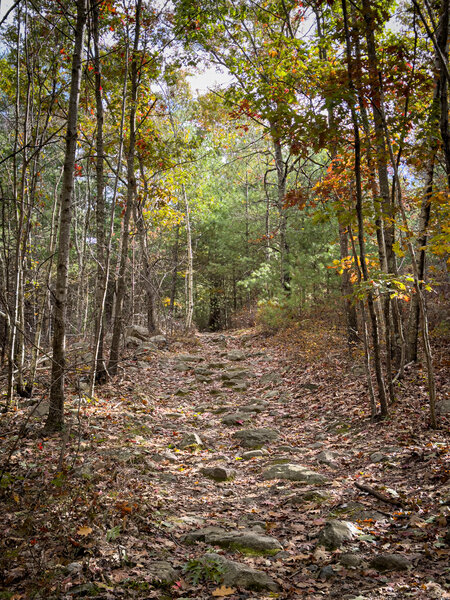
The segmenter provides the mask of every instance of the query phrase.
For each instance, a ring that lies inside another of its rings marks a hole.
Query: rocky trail
[[[450,598],[450,509],[450,450],[446,429],[431,431],[425,428],[426,397],[421,372],[412,372],[399,389],[400,398],[388,422],[370,423],[367,390],[352,362],[341,360],[345,351],[336,330],[325,334],[312,324],[294,339],[281,336],[268,340],[252,331],[226,334],[202,334],[189,341],[166,344],[163,338],[155,342],[159,349],[136,339],[119,379],[98,390],[98,397],[89,401],[75,388],[68,404],[71,433],[61,438],[42,438],[39,429],[45,410],[36,410],[28,421],[28,434],[11,453],[11,441],[3,435],[1,460],[9,477],[3,485],[0,598],[179,598],[190,599],[337,598],[341,599],[422,598]],[[3,433],[21,423],[28,408],[20,408],[11,415]]]

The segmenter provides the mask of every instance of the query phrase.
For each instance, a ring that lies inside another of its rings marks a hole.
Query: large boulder
[[[412,567],[411,563],[405,556],[398,554],[388,554],[381,554],[373,558],[370,562],[370,567],[377,570],[382,572],[389,571],[403,571],[407,570]]]
[[[149,578],[152,584],[157,585],[167,586],[171,585],[176,581],[178,576],[177,573],[170,563],[166,561],[156,561],[147,566]]]
[[[268,428],[258,428],[256,429],[247,429],[235,432],[232,437],[239,441],[240,445],[245,448],[252,449],[258,449],[275,440],[279,437],[279,432]]]
[[[241,361],[245,359],[246,357],[245,353],[238,349],[234,349],[229,352],[226,356],[228,360],[233,361]]]
[[[224,468],[225,467],[216,466],[214,467],[203,467],[200,472],[206,477],[213,480],[213,481],[220,482],[228,481],[234,477],[234,473],[232,470]]]
[[[264,480],[281,479],[296,481],[317,485],[322,485],[328,482],[327,481],[326,477],[320,474],[310,470],[305,467],[304,466],[292,463],[278,464],[270,466],[267,470],[263,472],[262,476]]]
[[[149,342],[153,344],[159,349],[163,349],[167,347],[168,343],[166,337],[163,335],[157,335],[150,337]]]
[[[180,449],[194,448],[199,448],[203,446],[203,442],[199,435],[194,432],[186,433],[178,445]]]
[[[229,560],[222,556],[214,553],[209,553],[204,556],[216,561],[222,566],[223,572],[223,583],[225,586],[240,587],[245,589],[258,591],[267,590],[273,592],[277,592],[279,588],[275,581],[262,571],[257,570],[239,562]]]

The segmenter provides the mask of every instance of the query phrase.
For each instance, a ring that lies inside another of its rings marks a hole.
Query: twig
[[[403,508],[405,507],[402,501],[392,498],[379,492],[372,487],[355,482],[355,487],[362,491],[367,493],[386,503]]]

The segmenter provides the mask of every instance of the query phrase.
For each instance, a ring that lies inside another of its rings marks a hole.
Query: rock
[[[336,454],[330,451],[324,450],[317,455],[316,460],[319,463],[335,468],[338,466],[334,460]]]
[[[213,534],[218,533],[226,533],[224,529],[214,526],[207,526],[207,527],[192,531],[186,534],[182,539],[183,542],[187,544],[192,544],[198,542],[205,542],[208,537]]]
[[[268,454],[267,451],[263,450],[264,449],[260,449],[258,450],[248,451],[243,453],[241,458],[244,460],[249,460],[253,458],[256,458],[265,456]]]
[[[232,391],[241,393],[246,391],[248,388],[248,384],[245,382],[234,381],[230,382],[224,382],[224,386],[232,389]]]
[[[389,457],[386,455],[380,452],[375,452],[370,455],[370,461],[373,463],[385,462],[389,461]]]
[[[239,441],[240,445],[245,448],[252,449],[258,449],[266,444],[275,440],[279,437],[279,433],[277,431],[267,428],[261,428],[257,429],[249,429],[238,431],[233,434],[233,438]]]
[[[187,365],[183,362],[179,362],[174,365],[174,370],[178,372],[186,372],[190,370],[192,368],[188,365]]]
[[[329,499],[329,495],[319,490],[312,490],[304,493],[295,495],[290,498],[290,502],[293,504],[303,504],[307,502],[315,502],[319,504],[328,500]]]
[[[339,563],[347,567],[351,567],[356,568],[360,566],[364,563],[364,558],[356,554],[350,553],[343,553],[338,557]]]
[[[447,397],[443,397],[437,402],[436,407],[438,414],[442,415],[450,413],[450,397],[446,398]]]
[[[76,562],[72,562],[65,567],[65,571],[69,574],[79,573],[83,570],[83,565],[80,563]]]
[[[202,366],[203,367],[195,367],[194,369],[194,373],[197,375],[209,376],[213,374],[213,370],[210,369]]]
[[[180,449],[203,447],[203,443],[199,435],[194,432],[186,433],[178,445]]]
[[[233,361],[240,361],[245,360],[246,356],[245,353],[240,350],[236,349],[229,351],[226,356],[228,360]]]
[[[268,464],[272,466],[276,465],[289,464],[292,462],[292,457],[288,456],[273,456],[269,462]]]
[[[325,444],[322,442],[315,442],[308,447],[311,449],[317,449],[322,448]]]
[[[127,336],[125,342],[126,347],[129,348],[136,348],[140,347],[142,343],[142,339],[132,336]]]
[[[221,467],[217,466],[215,467],[203,467],[200,471],[204,476],[217,482],[223,482],[232,479],[234,476],[234,472],[228,469]]]
[[[263,375],[259,380],[261,384],[278,383],[281,381],[281,376],[279,372],[277,371],[273,371]]]
[[[221,334],[216,334],[218,335],[212,335],[209,337],[209,341],[213,343],[221,343],[226,342],[226,338],[225,335]]]
[[[371,568],[384,572],[385,571],[403,571],[407,570],[412,567],[411,563],[405,556],[398,554],[380,554],[371,560],[369,564]]]
[[[231,381],[242,380],[248,376],[247,372],[243,370],[235,370],[231,371],[227,371],[223,372],[220,376],[220,379],[225,382],[227,381]]]
[[[336,574],[332,566],[331,565],[327,565],[323,567],[322,567],[319,573],[318,578],[322,580],[328,580],[335,576]]]
[[[352,523],[344,521],[332,520],[327,522],[324,528],[319,535],[318,544],[319,546],[323,546],[329,550],[334,550],[338,548],[346,541],[352,541],[358,534],[358,530]]]
[[[226,367],[227,363],[220,361],[216,361],[208,363],[207,368],[210,369],[222,369]]]
[[[178,576],[176,571],[171,565],[171,564],[165,561],[155,561],[148,566],[148,578],[152,584],[160,584],[166,586],[172,585],[176,581]]]
[[[257,404],[251,404],[242,406],[238,409],[242,412],[256,413],[260,413],[264,411],[264,410],[267,406],[267,402],[261,402]]]
[[[287,464],[273,465],[263,472],[262,477],[265,480],[280,479],[284,479],[292,481],[299,481],[311,484],[320,485],[327,483],[326,477],[322,475],[309,470],[305,467],[294,463],[289,463]]]
[[[99,590],[96,585],[92,582],[88,582],[83,584],[77,585],[69,589],[68,593],[73,596],[92,596],[97,594]]]
[[[233,414],[226,415],[222,418],[221,422],[224,424],[228,426],[232,426],[241,425],[245,423],[243,422],[249,421],[251,417],[247,414],[244,414],[237,413]]]
[[[319,387],[319,385],[318,384],[310,383],[302,383],[300,387],[309,391],[314,391],[318,389]]]
[[[157,351],[158,347],[154,344],[149,341],[145,342],[143,342],[139,347],[139,351],[140,355],[142,353],[153,352]]]
[[[188,533],[184,538],[185,543],[190,543],[202,541],[208,544],[212,544],[223,548],[241,552],[248,555],[274,555],[284,548],[277,539],[251,530],[235,530],[227,532],[220,528],[214,527],[209,527]]]
[[[156,453],[151,455],[151,458],[154,462],[159,463],[167,461],[171,463],[175,463],[178,462],[178,457],[173,453],[168,450],[161,453]]]
[[[181,354],[176,357],[178,361],[185,362],[202,362],[205,360],[204,357],[200,355]]]
[[[163,335],[157,335],[149,338],[149,342],[154,345],[159,349],[167,348],[168,344],[166,337]]]
[[[187,396],[190,394],[190,390],[186,388],[178,388],[174,393],[175,396]]]
[[[31,410],[31,415],[37,417],[42,417],[47,415],[49,411],[49,406],[50,406],[49,402],[45,401],[41,401]]]
[[[149,332],[147,328],[139,325],[132,325],[127,328],[127,337],[131,337],[136,338],[142,341],[147,341],[149,338]]]
[[[224,586],[241,587],[245,589],[258,591],[259,590],[268,590],[274,592],[278,592],[278,584],[265,573],[252,568],[244,564],[229,560],[222,556],[214,553],[209,553],[204,556],[214,560],[222,565],[224,575],[223,582]]]

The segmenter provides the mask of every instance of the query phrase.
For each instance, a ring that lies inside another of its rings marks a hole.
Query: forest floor
[[[439,430],[429,430],[425,375],[420,366],[411,368],[397,387],[398,398],[387,421],[371,422],[367,388],[361,373],[361,356],[349,358],[342,332],[317,318],[270,337],[255,330],[196,335],[193,339],[169,343],[168,348],[144,354],[129,351],[120,375],[88,400],[69,383],[66,435],[43,437],[44,410],[31,411],[26,402],[2,417],[0,468],[5,470],[1,488],[0,599],[143,598],[174,599],[243,598],[432,599],[450,598],[450,449],[447,417],[441,417]],[[445,393],[445,352],[435,351],[439,395]],[[26,421],[26,436],[19,431]]]

